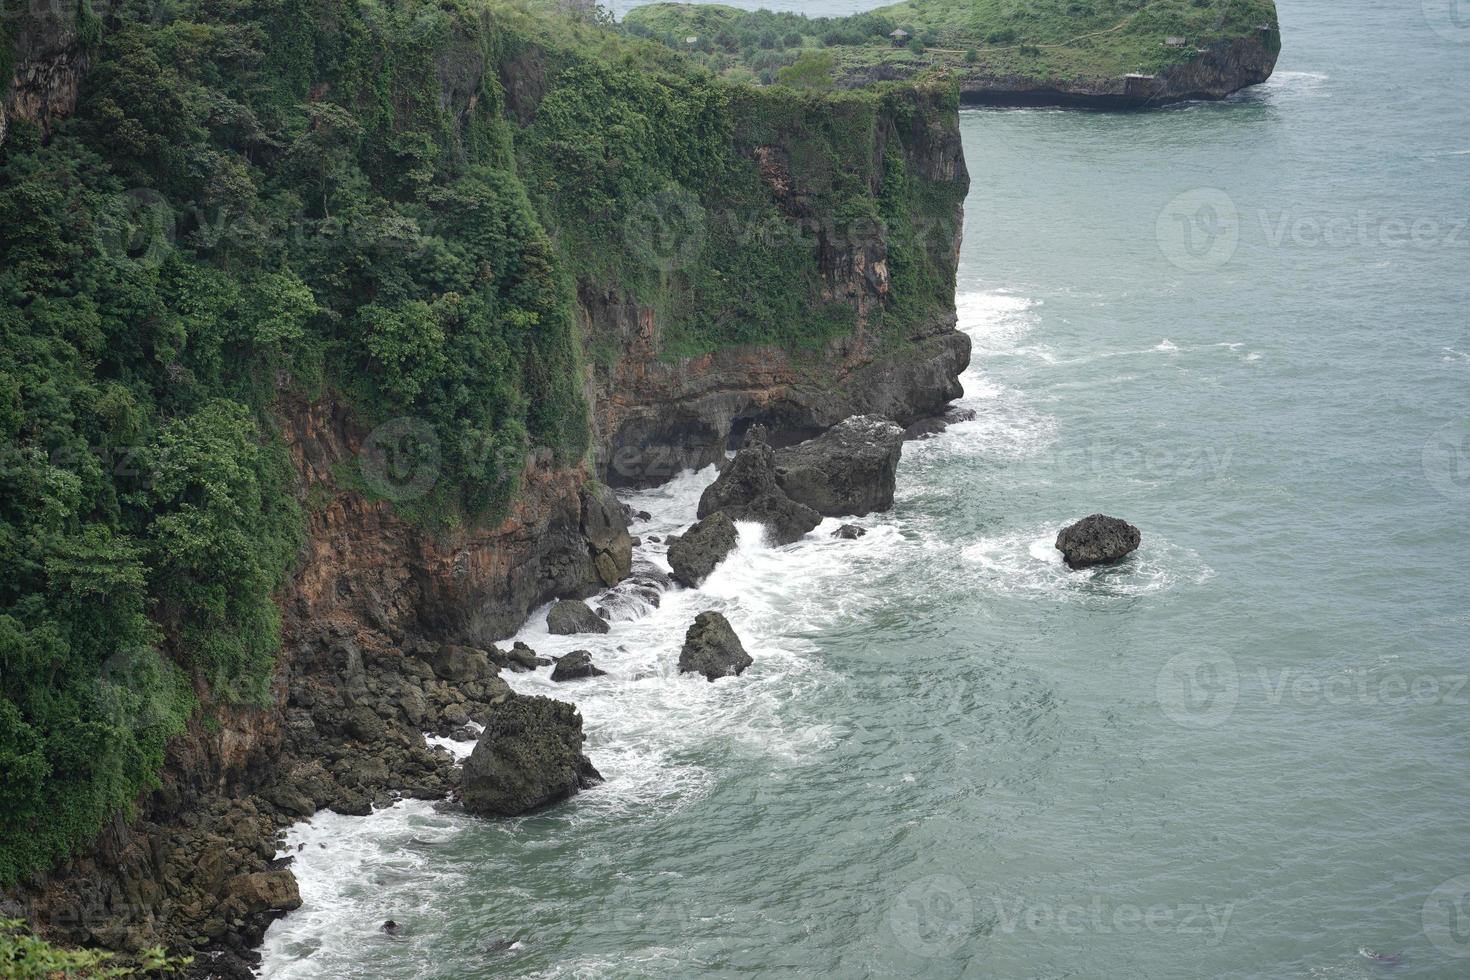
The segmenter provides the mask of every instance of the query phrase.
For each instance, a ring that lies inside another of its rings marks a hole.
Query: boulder
[[[843,524],[832,532],[832,537],[847,540],[854,540],[863,536],[868,532],[865,528],[851,524]]]
[[[749,441],[727,462],[719,476],[702,494],[696,516],[702,519],[722,510],[733,521],[755,521],[764,525],[775,545],[788,544],[798,540],[820,523],[821,516],[808,506],[792,500],[777,484],[774,450],[764,442]]]
[[[593,611],[585,602],[578,600],[562,600],[553,603],[548,612],[547,623],[549,632],[554,635],[568,635],[582,633],[608,633],[609,625]]]
[[[600,676],[604,676],[607,672],[596,667],[592,662],[590,651],[578,650],[570,653],[558,659],[551,675],[551,680],[555,682],[563,682]]]
[[[1066,564],[1074,570],[1116,561],[1138,548],[1141,541],[1141,534],[1138,528],[1122,520],[1095,513],[1062,530],[1057,536],[1055,547],[1062,552]]]
[[[834,426],[822,435],[774,453],[776,480],[782,491],[791,499],[807,506],[824,516],[864,515],[893,507],[897,466],[902,452],[903,430],[894,423],[876,416],[853,416]]]
[[[697,587],[738,544],[738,534],[729,515],[721,510],[703,518],[680,537],[670,536],[667,554],[675,579],[690,587]]]
[[[678,662],[680,672],[702,673],[710,682],[722,677],[739,675],[753,663],[727,619],[720,612],[706,611],[698,615],[688,631]]]
[[[302,904],[296,880],[292,871],[284,870],[264,871],[240,875],[233,878],[226,884],[227,897],[239,900],[247,912],[288,911],[297,909]]]
[[[494,709],[461,774],[460,800],[468,812],[485,816],[516,816],[559,802],[602,780],[582,750],[584,738],[581,717],[572,705],[545,697],[515,695]]]
[[[494,672],[486,652],[472,648],[451,644],[442,644],[431,650],[422,652],[421,655],[428,663],[436,676],[444,680],[455,682],[467,681]]]

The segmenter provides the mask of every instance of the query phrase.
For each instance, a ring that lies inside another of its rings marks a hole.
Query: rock
[[[562,600],[552,604],[547,617],[548,631],[554,635],[568,635],[582,633],[608,633],[609,625],[581,600]]]
[[[522,642],[516,641],[511,650],[501,655],[508,669],[519,672],[533,671],[539,666],[551,663],[549,659],[540,657],[534,650]]]
[[[551,675],[551,680],[555,682],[564,682],[606,675],[607,672],[596,667],[592,662],[590,651],[578,650],[570,653],[558,659]]]
[[[582,750],[584,738],[581,717],[572,705],[544,697],[516,695],[494,709],[471,755],[464,763],[461,779],[460,799],[467,811],[484,816],[516,816],[559,802],[602,780]]]
[[[874,416],[855,416],[845,420],[818,437],[778,451],[774,455],[776,480],[783,492],[791,499],[807,506],[824,516],[864,515],[890,509],[893,505],[897,466],[902,452],[903,430],[893,422]]]
[[[612,489],[601,483],[588,482],[580,489],[581,515],[581,530],[592,558],[593,567],[602,585],[611,586],[626,577],[630,572],[632,547],[625,507],[617,498]]]
[[[975,419],[976,415],[974,410],[955,407],[951,407],[941,414],[920,420],[905,428],[903,435],[904,441],[924,440],[944,432],[950,425]]]
[[[452,644],[442,644],[431,652],[421,654],[437,676],[442,679],[453,682],[461,682],[471,680],[493,671],[487,655],[484,651]]]
[[[1055,547],[1062,552],[1066,564],[1074,570],[1116,561],[1138,548],[1142,539],[1139,529],[1120,519],[1095,513],[1062,530],[1057,536]]]
[[[832,532],[832,537],[847,540],[853,540],[864,536],[867,532],[866,528],[851,524],[844,524]]]
[[[711,683],[721,677],[739,675],[753,663],[727,619],[720,612],[706,611],[698,615],[688,631],[678,662],[680,672],[702,673]]]
[[[820,523],[820,515],[810,507],[792,500],[777,484],[774,450],[765,443],[749,442],[722,469],[719,477],[702,493],[697,514],[702,519],[722,510],[733,521],[757,521],[765,526],[773,543],[780,545],[795,542]]]
[[[381,927],[381,931],[389,935],[398,935],[401,928],[398,923],[394,920],[389,919],[384,922]]]
[[[226,884],[226,893],[229,898],[237,899],[248,912],[289,911],[299,908],[302,903],[294,874],[288,870],[257,872],[236,876]]]
[[[738,542],[738,534],[729,515],[721,510],[702,519],[680,537],[670,536],[667,555],[675,579],[690,587],[697,587],[735,548]]]

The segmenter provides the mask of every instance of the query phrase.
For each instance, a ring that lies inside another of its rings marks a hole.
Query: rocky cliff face
[[[9,64],[11,69],[0,108],[0,142],[4,141],[11,119],[26,119],[48,128],[53,119],[70,115],[75,109],[79,86],[90,62],[78,33],[78,11],[75,4],[69,2],[22,4],[25,11],[8,34],[0,33],[0,44],[11,44],[10,60],[0,56],[0,64]]]
[[[811,350],[770,346],[731,347],[695,357],[665,357],[660,312],[616,291],[584,282],[579,297],[588,336],[618,351],[613,362],[595,367],[592,396],[599,474],[611,486],[648,486],[667,480],[684,468],[698,468],[723,459],[751,424],[765,425],[775,446],[800,442],[853,415],[874,414],[907,424],[938,412],[961,393],[957,378],[969,363],[970,338],[956,329],[952,303],[897,327],[878,325],[878,315],[892,292],[890,244],[880,227],[874,235],[839,231],[805,205],[808,195],[786,162],[793,148],[767,144],[746,148],[794,229],[808,237],[823,279],[823,297],[852,304],[853,330]],[[920,248],[928,250],[947,280],[939,287],[952,297],[968,177],[955,115],[923,104],[908,120],[884,119],[872,135],[871,157],[880,163],[869,176],[876,186],[885,179],[883,162],[890,147],[897,150],[907,175],[946,188],[951,206],[920,221]]]
[[[438,535],[406,522],[387,504],[340,486],[335,475],[361,451],[368,431],[334,399],[285,401],[280,419],[309,519],[299,572],[280,596],[284,639],[265,704],[227,703],[215,696],[186,734],[172,741],[161,787],[142,803],[138,819],[114,821],[91,852],[31,882],[0,904],[0,911],[22,915],[55,939],[132,951],[158,943],[173,949],[206,948],[200,975],[248,976],[245,965],[271,919],[290,906],[295,884],[283,863],[274,861],[276,830],[321,808],[362,815],[401,796],[440,798],[458,781],[449,757],[427,746],[421,733],[450,734],[472,720],[484,725],[516,698],[498,676],[507,659],[489,644],[514,632],[533,607],[557,596],[590,596],[628,576],[632,547],[620,504],[581,468],[555,468],[533,459],[511,512],[497,525]]]

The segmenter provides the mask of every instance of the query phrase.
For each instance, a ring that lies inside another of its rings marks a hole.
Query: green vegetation
[[[951,303],[947,259],[957,188],[912,174],[906,147],[926,132],[928,115],[954,109],[949,89],[822,93],[831,64],[818,54],[768,90],[731,83],[657,44],[626,37],[599,22],[552,22],[517,7],[484,8],[464,0],[388,4],[372,0],[123,0],[79,27],[92,59],[76,115],[48,135],[18,120],[0,150],[0,532],[7,572],[0,596],[0,881],[3,885],[85,848],[104,821],[155,785],[167,742],[191,723],[214,730],[213,703],[265,700],[281,624],[274,604],[302,543],[303,514],[276,418],[281,399],[333,392],[369,426],[407,416],[438,477],[412,497],[395,496],[354,464],[338,476],[433,528],[498,519],[514,493],[527,451],[544,446],[563,464],[585,459],[589,441],[581,382],[588,356],[615,357],[615,338],[579,336],[576,294],[631,296],[655,310],[667,357],[749,342],[809,348],[858,324],[852,301],[832,297],[817,255],[886,236],[893,291],[881,309],[865,310],[865,327],[878,341]],[[784,199],[758,161],[769,149],[791,196]]]
[[[91,950],[67,950],[58,948],[31,934],[20,920],[0,919],[0,976],[14,980],[109,980],[175,973],[190,963],[190,958],[169,958],[159,949],[147,950],[137,956],[134,963],[123,963],[113,954]]]
[[[773,70],[791,62],[799,50],[815,47],[835,49],[839,74],[887,64],[912,70],[937,66],[956,70],[1060,78],[1115,77],[1134,72],[1154,72],[1196,56],[1196,49],[1251,35],[1258,24],[1276,24],[1275,0],[1039,0],[1021,5],[1007,0],[910,0],[849,18],[820,18],[709,5],[657,4],[636,8],[625,17],[626,29],[686,50],[716,70],[750,70],[765,81],[774,81]],[[1183,44],[1165,44],[1168,38],[1183,38]],[[891,37],[897,29],[907,36]]]

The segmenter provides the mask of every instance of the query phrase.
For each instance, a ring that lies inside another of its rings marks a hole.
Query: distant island
[[[1199,99],[1218,99],[1270,77],[1282,43],[1273,0],[1040,0],[1022,5],[1002,0],[912,0],[849,17],[817,18],[765,10],[749,11],[721,5],[660,3],[633,9],[624,19],[625,28],[686,52],[719,73],[742,80],[850,88],[881,80],[898,80],[939,72],[958,80],[962,99],[969,104],[1046,104],[1128,108]]]

